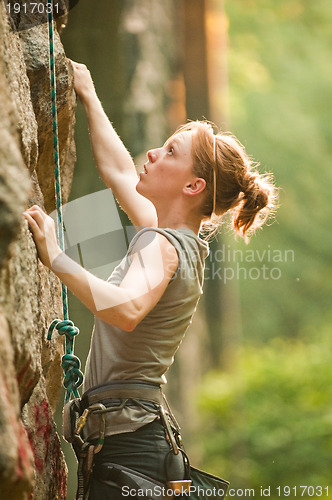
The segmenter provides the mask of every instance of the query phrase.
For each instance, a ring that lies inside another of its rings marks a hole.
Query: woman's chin
[[[142,184],[141,178],[137,183],[136,188],[137,193],[146,198],[149,199],[148,194],[144,188],[144,186]]]

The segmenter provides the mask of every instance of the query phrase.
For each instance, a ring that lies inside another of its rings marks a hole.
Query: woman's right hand
[[[45,266],[52,270],[52,263],[62,252],[57,242],[57,239],[54,220],[43,211],[37,204],[24,211],[23,214],[28,223],[32,233],[40,260]]]
[[[95,90],[93,81],[90,72],[87,67],[83,64],[78,63],[70,60],[74,71],[74,88],[77,95],[82,102],[86,99],[92,94],[95,94]]]

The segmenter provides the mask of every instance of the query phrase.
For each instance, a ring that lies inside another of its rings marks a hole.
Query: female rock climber
[[[89,499],[121,499],[124,493],[108,471],[108,464],[117,464],[138,472],[164,484],[168,481],[184,479],[186,473],[183,455],[170,450],[171,442],[157,408],[159,396],[153,397],[165,380],[165,375],[190,323],[203,287],[204,261],[208,254],[208,243],[199,236],[206,225],[219,223],[226,212],[231,211],[234,231],[245,237],[263,224],[274,207],[275,189],[269,176],[260,174],[235,136],[223,132],[215,133],[210,123],[199,121],[191,122],[181,127],[161,147],[147,151],[147,161],[138,177],[132,159],[107,117],[97,96],[91,76],[86,66],[73,62],[75,90],[86,111],[94,157],[99,173],[106,186],[110,188],[138,231],[130,244],[127,254],[106,282],[97,278],[62,253],[57,243],[53,220],[38,206],[32,206],[24,214],[32,232],[40,260],[59,277],[62,281],[96,317],[85,373],[85,405],[98,401],[111,411],[106,413],[106,438],[103,448],[95,456]],[[85,440],[93,443],[98,437],[99,416],[90,414],[84,432]]]

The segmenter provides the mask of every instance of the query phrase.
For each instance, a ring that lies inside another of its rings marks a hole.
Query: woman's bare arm
[[[63,253],[57,244],[54,221],[39,207],[35,205],[26,211],[24,215],[30,226],[36,245],[39,257],[43,264],[53,271],[81,302],[96,316],[106,322],[127,331],[132,331],[136,326],[157,303],[163,294],[178,265],[178,258],[176,250],[164,236],[157,234],[150,240],[143,243],[132,255],[132,262],[127,273],[120,286],[113,285],[98,278],[87,271]]]
[[[75,90],[85,109],[89,124],[90,138],[96,166],[103,181],[107,187],[111,189],[122,208],[136,227],[157,226],[157,218],[155,209],[152,203],[135,191],[139,179],[132,158],[114,129],[107,116],[96,93],[90,73],[85,65],[72,62],[74,73]]]

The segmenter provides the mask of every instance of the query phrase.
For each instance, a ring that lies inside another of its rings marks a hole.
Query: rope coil
[[[65,335],[65,350],[66,354],[62,357],[62,365],[64,372],[64,379],[63,384],[66,389],[65,404],[70,400],[71,392],[75,397],[79,397],[78,388],[83,382],[83,374],[80,369],[81,364],[79,358],[73,354],[74,348],[74,337],[79,333],[79,329],[75,327],[73,322],[69,320],[68,311],[68,298],[67,287],[62,283],[63,320],[55,319],[49,327],[47,339],[50,341],[55,328],[60,335]],[[50,72],[50,82],[52,106],[53,151],[54,155],[55,191],[57,218],[57,230],[59,246],[63,252],[65,248],[64,241],[64,232],[62,208],[60,166],[58,132],[56,91],[55,59],[54,52],[53,8],[53,0],[47,0],[48,8],[49,46]]]

